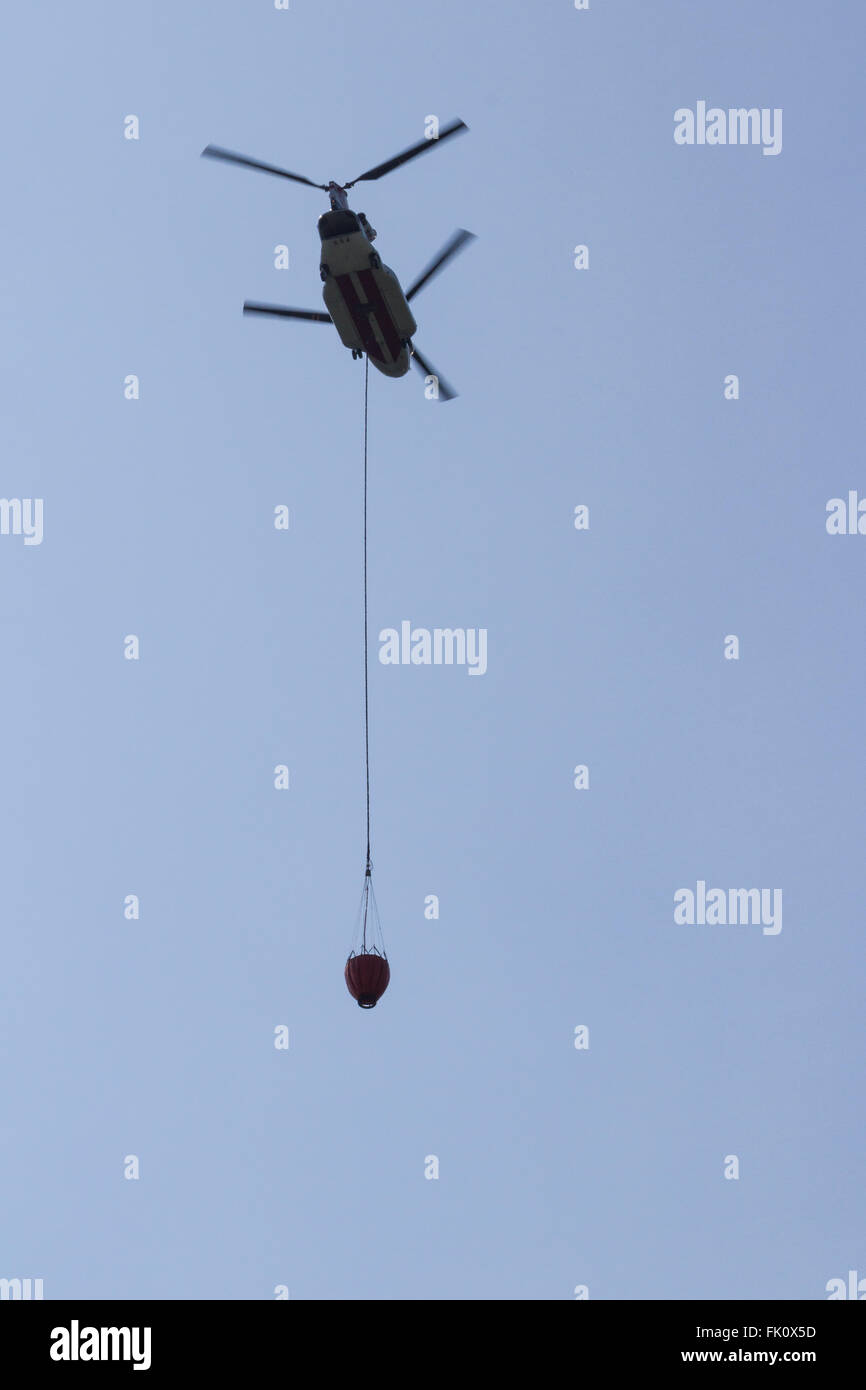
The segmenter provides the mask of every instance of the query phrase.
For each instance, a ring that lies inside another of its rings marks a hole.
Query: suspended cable
[[[368,659],[368,594],[367,571],[367,502],[368,480],[367,448],[368,432],[368,398],[369,358],[365,353],[364,432],[363,530],[364,598],[364,687],[365,709],[365,754],[366,776],[366,874],[368,878],[371,873],[370,798],[369,737]]]
[[[372,880],[369,730],[369,652],[368,629],[368,427],[369,359],[365,353],[364,417],[363,546],[364,632],[364,698],[366,809],[366,864],[359,916],[353,947],[345,966],[345,979],[349,992],[362,1008],[372,1009],[389,985],[390,973]]]

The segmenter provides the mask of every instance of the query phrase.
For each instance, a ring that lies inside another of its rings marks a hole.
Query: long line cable
[[[369,736],[368,661],[368,595],[367,572],[367,505],[368,473],[367,456],[369,359],[365,353],[364,429],[363,537],[364,581],[364,686],[365,708],[365,753],[366,775],[366,826],[367,834],[366,857],[366,877],[371,875],[370,797]]]

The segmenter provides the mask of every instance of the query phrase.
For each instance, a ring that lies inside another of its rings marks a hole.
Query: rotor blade
[[[475,234],[459,228],[449,240],[434,259],[416,280],[406,294],[407,302],[411,300],[428,282],[432,278],[468,243],[476,239]]]
[[[421,354],[413,344],[412,349],[412,361],[425,377],[432,376],[436,378],[438,385],[438,399],[449,400],[455,398],[457,394],[449,384]]]
[[[439,132],[438,138],[423,139],[404,150],[399,154],[367,171],[345,185],[347,189],[353,187],[356,182],[375,180],[415,157],[428,151],[452,135],[469,129],[462,120],[456,120]]]
[[[245,302],[243,308],[244,314],[259,314],[318,322],[331,323],[331,318],[327,312],[294,308],[257,302]]]
[[[252,159],[214,145],[208,145],[202,152],[202,157],[207,157],[241,165],[290,179],[312,187],[327,190],[327,185],[317,184],[305,177],[266,163]]]

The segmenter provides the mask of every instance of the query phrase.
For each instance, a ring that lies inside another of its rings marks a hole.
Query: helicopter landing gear
[[[352,354],[353,360],[359,359],[363,358],[363,352],[352,348]]]
[[[330,276],[331,272],[327,264],[322,264],[320,267],[320,278],[324,283]]]

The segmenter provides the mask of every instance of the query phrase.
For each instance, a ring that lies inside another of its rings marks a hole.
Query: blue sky
[[[297,1299],[568,1299],[584,1284],[591,1299],[824,1298],[827,1280],[866,1268],[858,1043],[863,1021],[863,536],[827,536],[826,502],[866,486],[862,460],[861,14],[848,4],[646,2],[419,4],[214,4],[43,6],[6,16],[3,497],[45,499],[42,545],[0,534],[6,740],[2,807],[6,925],[0,1003],[3,1229],[1,1277],[43,1277],[46,1298],[270,1298],[281,1284]],[[375,882],[393,981],[376,1010],[360,1012],[342,983],[364,868],[361,516],[363,372],[330,328],[242,318],[244,298],[320,307],[316,191],[198,159],[210,141],[324,180],[350,178],[420,137],[427,115],[464,118],[472,132],[359,192],[383,257],[408,283],[458,225],[479,238],[415,303],[419,346],[462,393],[453,404],[426,402],[420,377],[370,379],[370,698]],[[674,111],[697,104],[783,109],[783,152],[674,144]],[[488,669],[382,666],[375,658],[379,630],[412,625],[488,629]],[[782,888],[784,929],[674,924],[674,892],[697,885]],[[290,506],[290,531],[273,530],[276,505]],[[275,765],[290,767],[290,790],[273,790]],[[140,920],[124,920],[125,895],[140,896]],[[140,660],[123,659],[125,635],[140,637]],[[140,376],[140,400],[123,399],[127,374]],[[573,789],[575,765],[590,767],[590,789]],[[573,529],[576,505],[590,507],[590,530]],[[276,245],[290,247],[290,270],[274,270]],[[739,636],[740,660],[723,659],[726,635]],[[123,139],[127,115],[140,117],[140,140]],[[589,270],[573,268],[575,245],[589,246]]]

